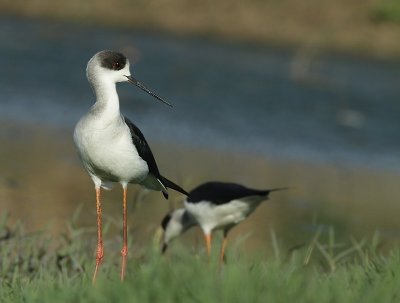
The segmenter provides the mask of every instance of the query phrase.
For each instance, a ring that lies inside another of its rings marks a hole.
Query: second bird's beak
[[[164,242],[164,232],[162,228],[160,227],[158,227],[155,232],[153,238],[153,243],[156,248],[157,246],[157,250],[159,249],[161,242],[162,244],[161,252],[163,255],[166,251],[168,247],[168,244]]]
[[[145,86],[130,75],[129,76],[125,76],[128,80],[128,82],[138,87],[150,95],[154,97],[160,101],[171,107],[172,107],[172,105],[156,94],[151,91],[147,88]]]
[[[164,254],[166,251],[168,247],[168,244],[164,243],[163,243],[161,251],[161,254]]]

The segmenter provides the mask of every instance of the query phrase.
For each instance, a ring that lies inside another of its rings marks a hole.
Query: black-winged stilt
[[[223,230],[223,241],[220,254],[220,261],[222,262],[224,257],[228,234],[231,229],[245,219],[259,206],[261,202],[268,199],[268,195],[272,192],[288,189],[289,188],[278,188],[262,190],[249,188],[235,183],[211,182],[207,182],[197,187],[191,191],[184,202],[185,207],[174,210],[168,213],[163,219],[161,224],[164,231],[162,242],[162,250],[163,254],[167,250],[169,242],[195,225],[199,225],[204,234],[208,256],[210,257],[212,232],[219,229]]]
[[[130,82],[166,104],[170,104],[152,92],[131,76],[128,59],[121,53],[106,50],[96,53],[89,61],[87,67],[87,78],[93,89],[96,97],[96,101],[87,114],[82,117],[75,127],[74,138],[80,157],[95,186],[96,198],[98,237],[96,260],[96,265],[93,277],[94,282],[104,255],[103,251],[100,192],[102,187],[107,188],[113,182],[119,182],[123,189],[123,246],[121,252],[122,257],[121,274],[121,281],[125,275],[126,260],[128,252],[127,241],[127,216],[126,212],[127,192],[127,184],[132,183],[139,184],[151,190],[161,191],[166,199],[168,196],[168,187],[184,194],[188,194],[182,188],[161,175],[151,150],[142,133],[135,125],[120,113],[118,96],[115,83],[122,82]]]

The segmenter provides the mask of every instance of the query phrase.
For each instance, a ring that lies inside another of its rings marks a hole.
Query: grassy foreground
[[[75,217],[67,225],[66,231],[59,238],[51,238],[45,233],[27,234],[19,224],[10,226],[4,217],[0,228],[0,302],[145,302],[360,302],[398,302],[400,298],[400,254],[398,250],[390,250],[384,254],[380,251],[378,238],[361,241],[353,240],[351,245],[345,246],[334,242],[332,232],[326,241],[321,239],[318,231],[305,247],[293,250],[289,253],[283,253],[274,236],[271,245],[274,253],[268,256],[261,253],[251,256],[235,254],[235,245],[231,246],[226,266],[219,268],[218,263],[207,261],[202,251],[195,252],[186,246],[176,244],[168,257],[161,257],[155,247],[147,249],[139,255],[133,252],[128,263],[128,275],[125,282],[121,283],[118,276],[119,262],[117,243],[106,243],[106,257],[96,285],[92,286],[91,279],[93,267],[92,251],[94,246],[87,236],[94,236],[93,231],[75,228]]]

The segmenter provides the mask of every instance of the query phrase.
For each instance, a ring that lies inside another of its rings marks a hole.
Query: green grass
[[[381,22],[400,22],[400,1],[398,0],[382,0],[377,2],[377,3],[374,7],[372,13],[372,18],[374,21]]]
[[[351,239],[347,244],[339,243],[335,240],[334,230],[330,228],[324,239],[320,228],[306,246],[288,252],[279,246],[279,237],[272,232],[272,252],[268,254],[262,252],[245,255],[238,253],[234,245],[245,245],[237,243],[230,246],[227,264],[220,268],[217,262],[217,249],[211,263],[205,258],[204,251],[195,252],[185,245],[175,242],[167,257],[161,257],[155,247],[149,247],[139,254],[132,251],[128,264],[128,276],[124,283],[119,282],[119,256],[116,242],[108,242],[104,263],[95,287],[90,281],[94,264],[93,254],[94,244],[87,240],[95,235],[94,231],[75,227],[76,217],[67,223],[66,231],[59,237],[51,237],[45,232],[32,234],[26,233],[20,224],[10,225],[4,217],[0,226],[0,302],[164,302],[338,302],[400,302],[400,252],[396,249],[382,252],[378,235],[370,239],[355,240]]]

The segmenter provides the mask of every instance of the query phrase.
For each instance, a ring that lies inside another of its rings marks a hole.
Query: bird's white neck
[[[91,83],[96,97],[96,102],[93,106],[91,110],[92,112],[101,117],[104,122],[115,119],[120,117],[119,104],[119,99],[116,88],[116,83],[109,81],[95,81],[97,82]]]

